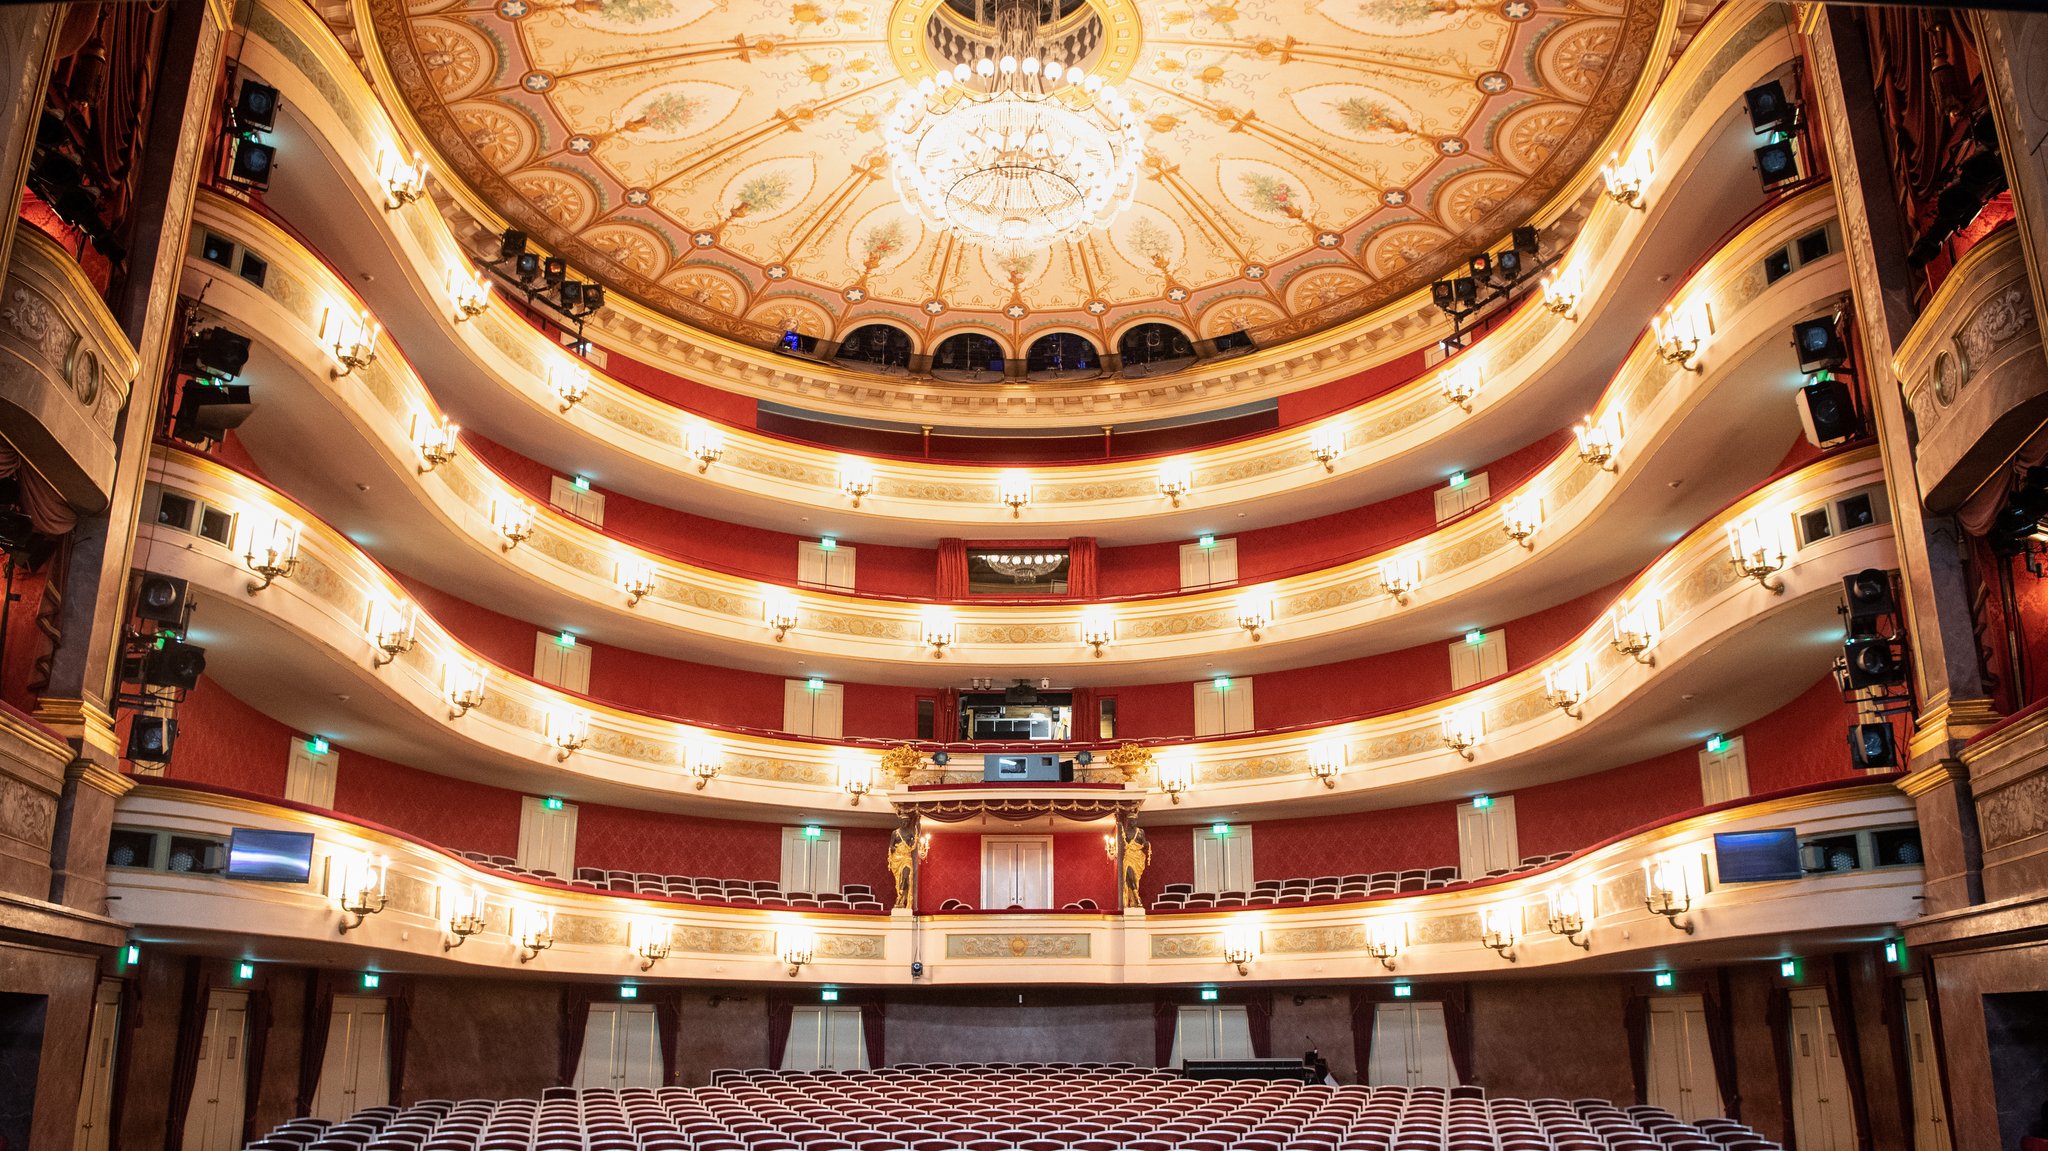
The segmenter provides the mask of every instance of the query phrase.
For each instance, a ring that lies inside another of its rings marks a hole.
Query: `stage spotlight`
[[[1787,139],[1764,144],[1754,150],[1755,162],[1763,188],[1767,191],[1800,176],[1797,147],[1793,140]]]
[[[138,585],[136,611],[142,620],[182,627],[187,608],[189,591],[187,580],[181,578],[146,572],[142,573]]]
[[[1882,722],[1852,724],[1847,733],[1854,765],[1861,770],[1896,768],[1898,763],[1895,735],[1891,724]]]
[[[167,764],[171,759],[177,728],[177,721],[169,715],[137,715],[132,722],[126,746],[125,757],[138,763]]]
[[[188,643],[168,640],[145,651],[141,659],[139,681],[148,686],[191,690],[195,685],[205,669],[205,649]]]
[[[240,84],[232,115],[236,126],[262,132],[273,131],[279,99],[278,88],[253,80],[244,79]]]
[[[501,234],[497,260],[502,262],[517,259],[526,253],[527,235],[522,231],[508,227]]]
[[[1835,317],[1830,316],[1803,321],[1793,326],[1795,348],[1798,354],[1798,370],[1808,375],[1841,366],[1847,360],[1847,349]]]
[[[1776,79],[1747,90],[1744,97],[1753,131],[1758,135],[1791,128],[1795,117],[1795,109],[1787,100],[1782,83]]]
[[[267,190],[274,165],[275,148],[247,137],[237,136],[231,140],[231,156],[227,179],[256,191]]]
[[[184,346],[182,367],[190,374],[202,376],[218,381],[230,381],[236,379],[247,364],[251,343],[248,338],[225,328],[214,327],[198,331],[187,339]]]

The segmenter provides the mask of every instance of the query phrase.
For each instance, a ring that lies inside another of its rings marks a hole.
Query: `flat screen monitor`
[[[237,828],[232,831],[225,874],[229,878],[269,882],[306,883],[310,875],[314,841],[313,833]]]
[[[1795,829],[1779,828],[1753,831],[1716,833],[1714,838],[1719,879],[1723,883],[1761,882],[1797,879],[1804,874],[1800,863],[1799,846]]]

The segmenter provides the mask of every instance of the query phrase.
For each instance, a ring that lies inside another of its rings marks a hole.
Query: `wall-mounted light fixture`
[[[615,580],[619,589],[627,595],[629,606],[636,606],[644,598],[656,590],[657,570],[653,561],[635,558],[624,558],[615,563]]]
[[[335,378],[344,377],[374,361],[381,327],[364,316],[340,307],[331,307],[324,313],[320,335],[321,343],[334,357],[341,366],[330,371]]]
[[[1609,471],[1618,470],[1615,460],[1620,438],[1619,415],[1611,412],[1601,417],[1589,416],[1573,429],[1576,445],[1576,454],[1581,461]]]
[[[788,631],[798,625],[800,618],[797,599],[793,593],[785,589],[771,589],[763,595],[763,617],[765,624],[774,630],[776,640],[781,643]]]
[[[1783,528],[1772,515],[1764,514],[1730,524],[1728,530],[1731,564],[1741,573],[1775,594],[1784,594],[1785,586],[1782,580],[1773,581],[1771,577],[1786,566],[1788,549]]]
[[[1022,508],[1030,503],[1032,492],[1032,483],[1029,474],[1021,471],[1009,471],[1001,474],[997,482],[998,501],[1012,510],[1013,518],[1020,518]]]
[[[385,867],[381,861],[365,856],[354,856],[345,861],[340,869],[337,902],[347,918],[338,926],[341,934],[361,926],[369,916],[384,911],[388,901],[385,880]]]
[[[1654,663],[1654,656],[1650,650],[1655,643],[1659,621],[1659,605],[1656,599],[1647,597],[1615,609],[1612,619],[1612,645],[1616,651],[1645,664]]]
[[[1583,717],[1583,704],[1590,691],[1590,671],[1588,663],[1584,659],[1573,658],[1546,669],[1544,675],[1546,702],[1574,719]]]
[[[815,957],[815,935],[806,929],[798,928],[786,928],[778,931],[778,949],[780,960],[785,966],[789,976],[794,977],[798,975],[802,967],[812,962]]]
[[[370,641],[380,654],[373,658],[373,666],[381,667],[413,649],[416,643],[417,611],[409,605],[398,605],[382,599],[372,600],[367,628]]]
[[[1520,906],[1515,904],[1495,904],[1480,908],[1480,942],[1486,947],[1495,951],[1511,963],[1517,960],[1515,950],[1522,933],[1522,916]]]
[[[1542,527],[1542,506],[1540,497],[1532,493],[1525,493],[1511,498],[1503,502],[1501,510],[1502,518],[1502,529],[1507,536],[1522,546],[1533,548],[1532,536]]]
[[[1659,357],[1688,371],[1701,371],[1697,359],[1707,325],[1702,304],[1674,304],[1666,307],[1663,313],[1651,320],[1651,335]]]
[[[1114,640],[1114,612],[1106,606],[1092,606],[1084,610],[1080,625],[1081,641],[1092,648],[1094,656],[1100,659],[1104,654],[1103,648]]]
[[[1653,858],[1645,861],[1645,905],[1648,910],[1666,918],[1672,926],[1690,935],[1695,932],[1695,924],[1679,922],[1679,917],[1691,910],[1688,870],[1682,861],[1669,858]]]
[[[1183,757],[1169,755],[1158,760],[1156,770],[1161,788],[1168,794],[1172,803],[1178,805],[1183,794],[1192,787],[1192,764]]]
[[[651,919],[635,918],[628,922],[628,940],[631,951],[640,960],[639,969],[646,972],[657,962],[670,954],[671,946],[670,931],[666,924]]]
[[[1475,758],[1473,751],[1483,737],[1483,714],[1476,708],[1463,708],[1448,712],[1441,718],[1441,739],[1444,745],[1469,761]]]
[[[456,322],[462,322],[479,315],[487,309],[492,295],[492,282],[481,275],[458,268],[451,268],[448,277],[448,291]]]
[[[1223,953],[1225,961],[1233,965],[1241,976],[1249,973],[1250,964],[1258,958],[1261,948],[1260,932],[1254,926],[1233,926],[1225,929],[1223,940]]]
[[[1181,507],[1181,498],[1192,492],[1194,483],[1192,463],[1184,459],[1173,459],[1162,464],[1159,469],[1157,483],[1160,493],[1170,498],[1173,508]]]
[[[418,456],[418,471],[425,473],[455,458],[460,428],[446,417],[437,422],[429,414],[416,412],[412,418],[411,440]]]
[[[1318,463],[1322,464],[1327,472],[1334,472],[1338,459],[1342,457],[1345,447],[1345,433],[1343,428],[1334,424],[1324,424],[1312,429],[1310,436],[1310,454]]]
[[[444,952],[460,946],[470,937],[481,933],[486,928],[486,907],[484,895],[480,889],[459,887],[444,884],[440,891],[443,926],[446,933],[452,940],[444,938],[442,945]]]
[[[869,759],[848,751],[839,759],[837,772],[840,788],[849,795],[851,806],[858,806],[862,798],[874,788],[874,765]]]
[[[1274,616],[1274,597],[1270,588],[1260,587],[1246,591],[1239,596],[1236,607],[1236,619],[1238,626],[1247,632],[1254,643],[1262,639],[1262,631],[1273,624]]]
[[[559,410],[565,414],[589,395],[591,388],[590,372],[583,364],[565,361],[555,361],[549,365],[549,385],[559,402]]]
[[[1328,788],[1335,788],[1338,777],[1346,767],[1346,746],[1342,740],[1325,740],[1312,744],[1308,753],[1310,772]]]
[[[1390,558],[1381,562],[1378,568],[1378,575],[1383,588],[1398,604],[1406,605],[1410,596],[1419,586],[1421,575],[1421,558],[1410,555]]]
[[[687,455],[697,461],[700,474],[706,472],[711,465],[723,457],[725,446],[724,434],[721,429],[706,423],[691,423],[684,430],[684,448]]]
[[[300,528],[296,523],[280,517],[260,527],[254,516],[249,516],[244,558],[245,566],[261,579],[248,584],[246,590],[251,596],[270,586],[276,579],[289,577],[297,569],[300,558]]]
[[[1590,934],[1588,929],[1596,909],[1594,888],[1589,884],[1584,886],[1565,886],[1551,890],[1547,896],[1547,926],[1549,931],[1564,938],[1573,945],[1590,950]]]
[[[459,718],[484,702],[487,671],[482,666],[472,661],[458,659],[449,661],[444,671],[444,695],[450,707],[450,719]]]
[[[502,547],[508,551],[532,536],[534,526],[535,510],[533,503],[503,496],[492,498],[491,517],[494,527],[504,540]]]
[[[850,498],[855,509],[860,506],[862,498],[875,491],[876,479],[872,465],[865,460],[852,457],[843,457],[840,463],[839,472],[839,490]]]
[[[1394,969],[1395,961],[1409,942],[1409,930],[1406,918],[1392,916],[1383,916],[1366,919],[1364,929],[1367,954],[1381,962],[1383,968],[1390,971]]]
[[[716,744],[707,739],[694,738],[683,741],[682,758],[685,772],[693,778],[696,790],[703,790],[711,779],[719,773],[721,766],[721,758]]]
[[[1481,389],[1481,373],[1476,363],[1451,366],[1439,379],[1439,391],[1448,403],[1469,413],[1471,409],[1471,403]]]
[[[1645,190],[1654,170],[1652,152],[1648,143],[1641,146],[1625,161],[1616,152],[1601,169],[1606,194],[1617,203],[1636,208],[1645,208]]]
[[[412,152],[409,159],[397,149],[384,149],[379,156],[379,177],[385,196],[384,205],[387,210],[396,210],[424,196],[429,165],[418,151]]]
[[[1543,308],[1568,320],[1577,320],[1576,307],[1582,293],[1582,273],[1575,265],[1543,277],[1540,283]]]
[[[511,918],[511,937],[519,952],[519,961],[523,963],[531,961],[541,952],[553,946],[552,911],[529,904],[519,904],[513,908]]]
[[[552,709],[547,713],[545,725],[548,742],[557,749],[556,757],[558,761],[565,761],[574,753],[587,745],[590,736],[589,717],[582,709],[561,707]]]
[[[921,614],[920,628],[922,643],[931,651],[933,658],[943,658],[948,647],[954,645],[957,639],[957,626],[950,612],[941,607],[926,607]]]

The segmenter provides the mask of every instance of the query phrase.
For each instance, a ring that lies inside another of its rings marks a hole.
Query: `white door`
[[[108,1151],[108,1127],[115,1052],[118,1037],[121,985],[119,980],[103,980],[98,986],[88,1038],[87,1059],[81,1093],[77,1128],[73,1143],[74,1151]]]
[[[1192,684],[1194,734],[1199,737],[1249,731],[1254,727],[1254,677],[1245,676],[1197,681]]]
[[[808,680],[785,680],[783,730],[789,734],[831,739],[841,738],[843,733],[844,684],[822,683],[814,690],[810,688]]]
[[[1188,591],[1233,584],[1238,580],[1237,542],[1234,538],[1214,539],[1206,549],[1199,542],[1181,545],[1179,552],[1181,591]]]
[[[183,1151],[234,1151],[241,1146],[246,1084],[244,1065],[246,1037],[247,992],[238,991],[212,991],[209,998],[197,1060],[198,1066],[184,1130]]]
[[[564,878],[574,877],[577,820],[577,805],[526,795],[522,799],[521,822],[517,854],[518,865],[531,870],[547,871]]]
[[[1686,1123],[1724,1114],[1712,1057],[1703,999],[1699,996],[1671,996],[1653,1000],[1650,1005],[1646,1057],[1648,1103],[1665,1109]]]
[[[366,1108],[382,1106],[388,1102],[389,1063],[388,1001],[382,998],[336,996],[331,1010],[326,1048],[311,1116],[339,1122]]]
[[[1914,1125],[1914,1151],[1948,1151],[1951,1145],[1947,1126],[1944,1088],[1940,1077],[1930,1010],[1924,986],[1917,978],[1904,983],[1906,1041],[1912,1090]]]
[[[289,747],[285,799],[321,808],[333,808],[340,751],[330,748],[324,753],[314,753],[308,740],[292,737]]]
[[[782,830],[782,856],[779,882],[782,892],[836,893],[840,888],[841,835],[840,830],[820,828],[814,836],[804,827],[789,827]]]
[[[1368,1085],[1455,1086],[1459,1083],[1449,1049],[1448,1033],[1442,1004],[1437,1002],[1378,1004],[1375,1012],[1372,1048],[1368,1068]]]
[[[578,1088],[656,1088],[661,1086],[662,1064],[657,1016],[651,1004],[592,1004],[587,1021],[584,1045],[574,1086]]]
[[[1243,1006],[1180,1007],[1169,1066],[1179,1067],[1187,1060],[1224,1059],[1248,1059],[1253,1057],[1248,1012]]]
[[[1049,836],[982,836],[982,908],[1003,909],[1009,908],[1044,909],[1052,907],[1052,844]]]
[[[1513,796],[1492,796],[1483,807],[1467,801],[1456,809],[1460,842],[1460,878],[1467,880],[1482,878],[1490,872],[1511,869],[1519,865],[1518,829]]]
[[[1252,826],[1245,824],[1214,824],[1193,830],[1194,889],[1203,892],[1250,892],[1254,884],[1254,868],[1252,846]],[[1218,834],[1218,827],[1224,828],[1222,834]]]
[[[1791,992],[1790,1033],[1792,1063],[1794,1132],[1799,1151],[1854,1151],[1856,1141],[1851,1100],[1824,989],[1799,989]]]
[[[784,1070],[861,1069],[869,1067],[860,1007],[799,1007],[792,1010],[791,1028],[782,1064]]]

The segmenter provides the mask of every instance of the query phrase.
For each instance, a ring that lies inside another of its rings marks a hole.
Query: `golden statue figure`
[[[898,825],[892,832],[887,858],[889,868],[895,884],[894,908],[909,909],[911,903],[916,855],[915,835],[912,823],[906,822]]]
[[[1120,907],[1142,909],[1141,878],[1152,856],[1149,841],[1143,829],[1134,824],[1123,829],[1120,865],[1121,881]]]

